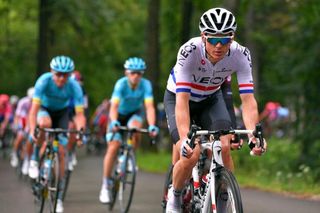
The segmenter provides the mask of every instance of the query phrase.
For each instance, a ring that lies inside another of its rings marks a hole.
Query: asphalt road
[[[64,205],[66,213],[81,212],[99,213],[108,212],[107,206],[99,203],[98,196],[101,184],[102,164],[102,156],[91,156],[85,155],[82,150],[78,156],[78,164],[74,170],[69,189]],[[244,212],[249,213],[320,213],[320,201],[299,199],[272,193],[259,191],[251,189],[241,189],[242,196],[244,207]],[[33,202],[33,198],[29,181],[18,179],[14,170],[10,167],[8,159],[0,159],[0,213],[31,213],[35,212]],[[137,183],[133,201],[130,212],[137,213],[153,213],[162,211],[161,204],[162,187],[165,178],[163,174],[154,174],[138,171]]]

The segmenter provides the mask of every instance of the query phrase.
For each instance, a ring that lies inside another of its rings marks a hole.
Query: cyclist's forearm
[[[243,112],[243,120],[245,125],[247,129],[255,129],[255,125],[259,122],[259,117],[257,103],[255,99],[252,94],[252,97],[249,97],[242,102]]]
[[[149,125],[155,125],[156,123],[156,117],[155,108],[153,106],[153,102],[151,103],[146,104],[146,109],[147,121]]]
[[[35,130],[37,122],[37,114],[39,110],[40,106],[34,103],[32,103],[32,104],[29,115],[29,124],[30,134],[33,134]]]
[[[85,129],[86,123],[86,118],[83,112],[77,112],[76,116],[75,117],[75,122],[77,130]]]
[[[118,119],[118,104],[116,103],[112,103],[110,109],[110,111],[109,116],[111,121],[114,121]]]

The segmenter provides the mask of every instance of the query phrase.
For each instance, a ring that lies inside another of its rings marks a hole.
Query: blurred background
[[[62,54],[70,56],[75,61],[76,69],[81,72],[89,100],[89,112],[93,113],[102,100],[110,97],[115,81],[123,75],[123,62],[129,57],[135,56],[145,58],[148,67],[145,76],[152,81],[159,117],[159,126],[163,127],[159,145],[153,152],[168,153],[163,155],[170,159],[170,141],[168,137],[163,112],[162,99],[169,73],[175,62],[178,48],[191,37],[199,36],[198,22],[202,13],[212,7],[222,6],[232,11],[236,17],[238,25],[235,40],[250,49],[253,63],[253,73],[255,80],[255,93],[269,146],[268,153],[261,158],[252,158],[244,151],[234,153],[238,175],[242,184],[261,185],[267,188],[276,186],[283,190],[293,190],[300,193],[320,194],[319,180],[320,176],[320,82],[320,43],[318,39],[320,32],[320,5],[318,0],[277,0],[261,1],[239,0],[212,1],[206,0],[119,0],[115,1],[107,0],[82,1],[72,0],[0,0],[0,92],[21,97],[25,96],[26,90],[35,83],[36,78],[43,73],[49,71],[49,63],[52,57]],[[235,106],[240,117],[241,109],[236,80],[234,76],[233,89]],[[252,173],[261,177],[256,184],[248,179]]]

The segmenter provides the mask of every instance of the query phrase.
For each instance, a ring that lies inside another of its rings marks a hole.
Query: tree
[[[151,81],[153,84],[154,93],[156,102],[158,102],[163,97],[161,97],[159,81],[160,75],[160,65],[159,58],[160,54],[159,39],[159,24],[160,4],[160,0],[149,0],[148,11],[147,25],[146,29],[147,45],[147,66],[148,73],[147,71],[147,76],[149,76]]]
[[[48,47],[50,31],[50,26],[49,22],[51,15],[51,0],[39,0],[39,21],[38,42],[38,48],[37,59],[38,65],[37,72],[37,76],[40,76],[43,72],[47,71],[49,54],[48,53]]]

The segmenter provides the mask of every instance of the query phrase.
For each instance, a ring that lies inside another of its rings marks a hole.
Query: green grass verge
[[[171,153],[165,152],[152,152],[148,151],[138,150],[137,153],[137,161],[139,168],[140,169],[146,171],[158,173],[165,173],[167,170],[171,162]]]
[[[292,143],[289,141],[270,140],[269,143],[268,151],[263,157],[253,157],[249,155],[249,150],[245,145],[242,150],[232,152],[233,157],[235,164],[235,174],[241,187],[250,187],[257,188],[269,191],[284,193],[289,193],[293,195],[301,196],[305,197],[316,196],[320,197],[320,183],[314,180],[312,172],[310,168],[303,164],[294,169],[296,167],[296,161],[299,151],[299,147],[297,143]],[[140,169],[146,171],[160,173],[165,173],[171,161],[171,154],[167,152],[154,152],[142,150],[138,150],[137,155],[138,164]]]

